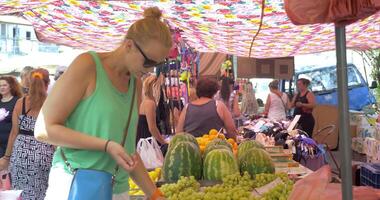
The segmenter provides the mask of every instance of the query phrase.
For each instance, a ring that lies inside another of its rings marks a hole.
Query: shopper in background
[[[8,144],[5,155],[0,159],[0,170],[7,169],[9,164],[11,176],[12,190],[23,190],[21,197],[24,200],[43,200],[48,186],[48,178],[54,151],[54,147],[51,145],[37,141],[34,137],[34,130],[37,117],[46,98],[47,94],[47,88],[50,80],[48,71],[40,68],[32,71],[30,79],[30,87],[29,94],[17,101],[13,114],[12,125],[12,129],[9,137]]]
[[[21,87],[16,78],[11,76],[2,76],[0,79],[0,100],[1,98],[0,105],[0,157],[3,157],[6,150],[9,136],[12,126],[12,116],[14,108],[18,99],[22,97]]]
[[[292,107],[295,107],[294,114],[294,116],[299,115],[301,115],[300,120],[299,118],[298,125],[301,127],[299,128],[309,134],[310,137],[312,137],[314,127],[315,123],[315,120],[312,114],[312,112],[316,105],[315,96],[308,88],[311,82],[307,79],[302,78],[297,80],[297,86],[298,92],[294,97],[292,101]]]
[[[225,128],[227,132],[227,137],[235,139],[237,133],[231,114],[226,106],[223,102],[212,99],[218,90],[218,83],[213,80],[204,78],[199,80],[196,87],[196,92],[198,99],[186,105],[182,112],[180,116],[179,123],[177,129],[177,133],[185,131],[189,133],[195,136],[195,137],[199,137],[208,132],[212,129],[220,130],[221,128]]]
[[[54,75],[54,79],[56,82],[67,69],[67,67],[65,66],[58,66],[56,69],[56,71]]]
[[[34,68],[30,66],[25,66],[20,73],[21,82],[22,90],[23,94],[26,95],[28,94],[30,81],[30,74],[33,69],[34,71]]]
[[[165,144],[167,143],[164,138],[161,134],[157,126],[156,117],[156,104],[155,99],[153,95],[154,86],[157,80],[157,76],[151,75],[144,80],[143,87],[143,96],[139,111],[139,116],[137,132],[137,136],[136,145],[140,139],[143,138],[153,137],[161,144]]]
[[[285,120],[287,116],[287,110],[291,107],[287,94],[280,91],[279,90],[279,81],[277,80],[273,80],[275,81],[270,82],[269,86],[270,92],[267,98],[265,106],[264,113],[269,119],[277,121]]]
[[[49,85],[48,90],[48,94],[49,94],[53,87],[55,83],[62,75],[66,70],[68,68],[64,66],[58,66],[56,69],[54,76],[54,82],[51,82]]]
[[[165,60],[172,45],[170,30],[166,24],[160,20],[162,14],[158,7],[148,8],[144,12],[144,18],[137,21],[129,27],[126,37],[114,51],[98,53],[92,51],[79,55],[56,83],[43,106],[42,111],[37,121],[37,128],[34,134],[38,139],[59,146],[54,156],[46,199],[57,200],[67,200],[74,176],[68,168],[62,156],[62,151],[72,168],[90,169],[103,171],[113,174],[117,164],[120,168],[115,175],[115,183],[113,187],[113,199],[129,199],[128,191],[129,187],[129,175],[142,190],[149,199],[161,199],[162,194],[151,180],[139,156],[135,151],[136,132],[138,120],[138,109],[141,101],[142,87],[140,77],[153,69],[153,67]],[[121,145],[130,111],[132,113],[125,146]],[[132,110],[130,109],[134,100]],[[136,98],[131,97],[135,94]]]
[[[258,105],[253,88],[252,84],[253,83],[249,82],[245,84],[243,92],[242,102],[241,109],[241,113],[245,114],[246,115],[254,115],[258,113]]]
[[[228,109],[231,113],[233,118],[238,117],[241,115],[238,103],[238,95],[234,90],[234,82],[231,78],[223,76],[221,82],[221,87],[220,91],[216,94],[216,100],[220,100],[221,101],[226,105]]]

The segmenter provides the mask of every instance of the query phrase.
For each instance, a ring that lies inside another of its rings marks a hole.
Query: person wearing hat
[[[298,92],[294,97],[291,104],[292,107],[295,107],[294,114],[294,116],[298,115],[302,115],[301,116],[298,122],[299,128],[309,134],[310,137],[312,137],[314,127],[315,123],[315,120],[312,114],[312,112],[316,105],[315,97],[314,95],[308,88],[310,84],[310,80],[303,78],[301,78],[297,80],[297,86]]]

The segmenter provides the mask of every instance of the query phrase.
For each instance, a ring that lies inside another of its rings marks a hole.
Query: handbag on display
[[[65,163],[68,168],[74,175],[71,185],[68,200],[112,200],[112,196],[113,186],[115,175],[119,169],[117,163],[113,174],[105,171],[89,169],[73,169],[70,164],[61,147],[60,151],[63,159]],[[124,147],[128,133],[127,134],[130,123],[132,115],[135,98],[136,89],[133,90],[132,100],[124,133],[123,139],[121,145]]]

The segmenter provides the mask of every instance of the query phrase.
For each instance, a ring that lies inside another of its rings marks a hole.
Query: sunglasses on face
[[[149,68],[154,67],[163,63],[165,62],[157,62],[148,58],[144,52],[142,50],[138,44],[133,40],[132,40],[134,44],[137,48],[144,58],[144,60],[143,67],[145,68]]]

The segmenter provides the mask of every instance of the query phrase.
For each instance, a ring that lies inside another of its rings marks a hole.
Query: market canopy
[[[201,52],[217,52],[242,56],[248,56],[251,42],[259,27],[261,15],[261,0],[184,0],[170,1],[166,0],[144,1],[91,1],[57,0],[24,1],[4,0],[0,2],[0,15],[16,15],[21,16],[32,23],[40,40],[75,47],[86,50],[111,50],[120,44],[129,26],[136,20],[142,17],[142,11],[145,7],[156,6],[163,10],[165,19],[171,26],[183,30],[182,36],[190,46]],[[253,49],[251,57],[263,58],[272,57],[283,57],[325,51],[335,49],[335,39],[334,24],[323,24],[296,26],[292,24],[285,13],[283,0],[266,0],[262,28],[253,44]],[[356,23],[347,26],[347,47],[362,50],[380,47],[380,11],[370,17]]]

